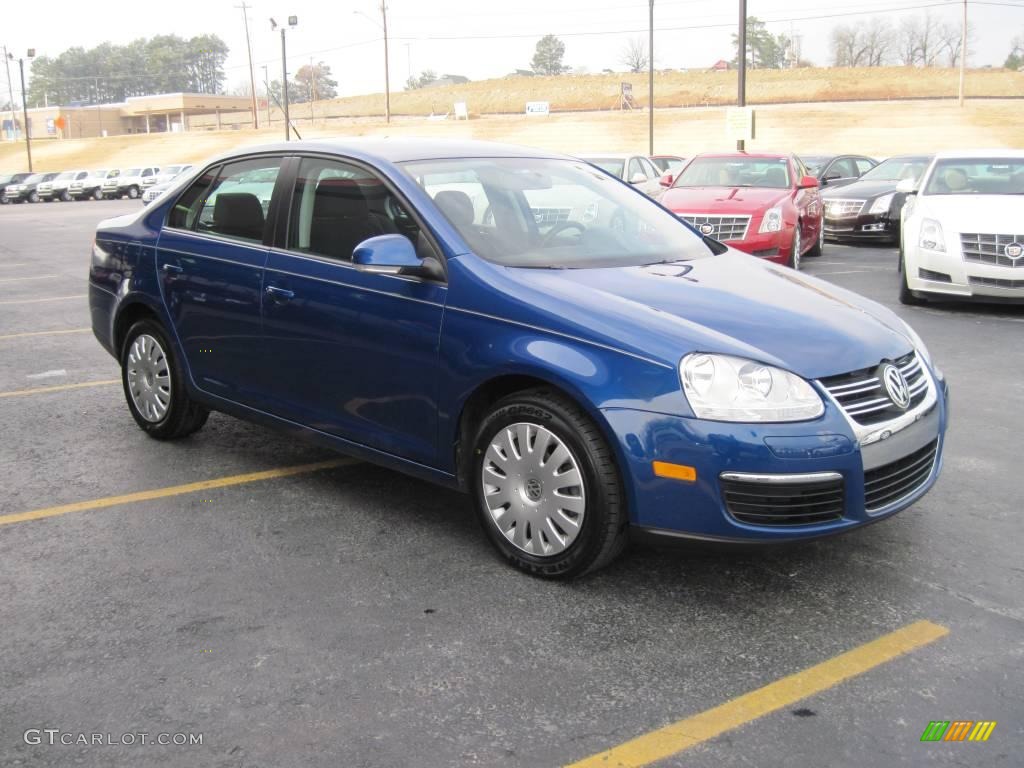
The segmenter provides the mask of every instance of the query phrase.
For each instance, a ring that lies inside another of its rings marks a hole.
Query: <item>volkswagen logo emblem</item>
[[[704,235],[711,235],[714,231],[714,226],[709,223],[704,223],[699,227],[699,231]],[[1020,247],[1018,245],[1018,250]]]
[[[1014,242],[1005,246],[1004,253],[1007,257],[1013,260],[1020,259],[1024,253],[1024,245]]]
[[[906,410],[910,402],[909,388],[903,375],[897,367],[891,364],[886,364],[883,368],[881,374],[881,380],[887,393],[895,406],[901,410]]]

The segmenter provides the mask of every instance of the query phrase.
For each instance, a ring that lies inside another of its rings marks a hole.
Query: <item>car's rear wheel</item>
[[[69,202],[73,199],[68,191],[64,191],[62,194],[60,199],[64,202]]]
[[[800,230],[801,224],[798,220],[794,227],[794,232],[791,247],[791,253],[789,258],[788,265],[795,270],[800,270],[801,253],[802,243]]]
[[[146,319],[135,323],[128,331],[122,350],[122,381],[126,399],[133,417],[141,429],[155,439],[168,440],[184,437],[201,428],[208,418],[209,411],[189,398],[185,390],[182,367],[175,357],[168,339],[162,327],[154,320]]]
[[[91,199],[98,201],[103,199],[104,197],[102,193],[98,188],[92,192]]]
[[[34,191],[29,194],[28,201],[32,203],[36,203],[39,202],[40,198],[37,192]]]
[[[138,198],[140,193],[138,187],[132,186],[128,188],[127,194],[129,198],[134,200]]]
[[[472,482],[478,515],[489,539],[508,562],[526,572],[549,578],[573,578],[608,564],[622,551],[626,541],[627,514],[621,480],[612,453],[596,425],[576,404],[559,394],[543,388],[514,394],[497,403],[480,425],[475,443]]]

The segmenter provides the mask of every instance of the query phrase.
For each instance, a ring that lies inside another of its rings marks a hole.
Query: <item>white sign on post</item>
[[[526,103],[526,115],[550,115],[550,103],[546,101],[534,101]]]
[[[755,139],[755,115],[752,107],[729,107],[726,111],[726,131],[728,139],[749,141]]]
[[[455,120],[464,119],[469,120],[468,109],[466,102],[456,102],[454,105]]]

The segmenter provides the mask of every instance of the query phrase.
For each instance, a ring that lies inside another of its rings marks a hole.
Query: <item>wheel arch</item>
[[[111,339],[113,347],[120,359],[126,335],[131,326],[140,320],[149,318],[157,322],[166,329],[166,324],[157,307],[141,297],[137,296],[123,300],[114,316]],[[172,337],[173,344],[173,335],[168,331],[168,335]]]

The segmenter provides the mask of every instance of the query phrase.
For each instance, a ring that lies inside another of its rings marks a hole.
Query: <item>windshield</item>
[[[76,172],[63,172],[58,175],[55,180],[71,180],[75,178]]]
[[[185,167],[181,165],[172,165],[168,166],[161,170],[161,175],[169,175],[171,176],[176,175]]]
[[[891,158],[882,162],[877,166],[862,175],[860,180],[871,181],[899,181],[905,179],[919,180],[931,159],[925,155],[918,157],[903,157]]]
[[[660,171],[665,172],[677,173],[684,165],[684,161],[680,158],[668,157],[652,157],[651,160],[657,167]]]
[[[96,170],[89,173],[89,178],[105,178],[108,172],[105,170]]]
[[[133,168],[125,171],[124,175],[131,177],[138,176],[141,171],[141,168]]]
[[[1024,158],[1009,159],[993,157],[989,158],[953,159],[937,160],[922,194],[929,195],[1024,195]]]
[[[800,159],[804,164],[809,174],[812,175],[817,176],[823,167],[831,160],[831,156],[800,156]]]
[[[24,183],[29,184],[37,184],[43,181],[45,178],[44,174],[33,174],[24,180]]]
[[[679,187],[696,187],[709,186],[732,187],[759,187],[784,189],[790,186],[789,164],[786,158],[754,158],[728,156],[724,157],[697,157],[682,171],[674,186]]]
[[[476,158],[410,162],[403,164],[409,175],[430,195],[441,212],[478,256],[503,266],[556,269],[630,266],[707,257],[713,254],[701,238],[670,213],[626,185],[582,161],[526,158]]]
[[[586,158],[586,162],[593,164],[617,178],[622,178],[623,174],[624,163],[624,159],[608,158]]]

